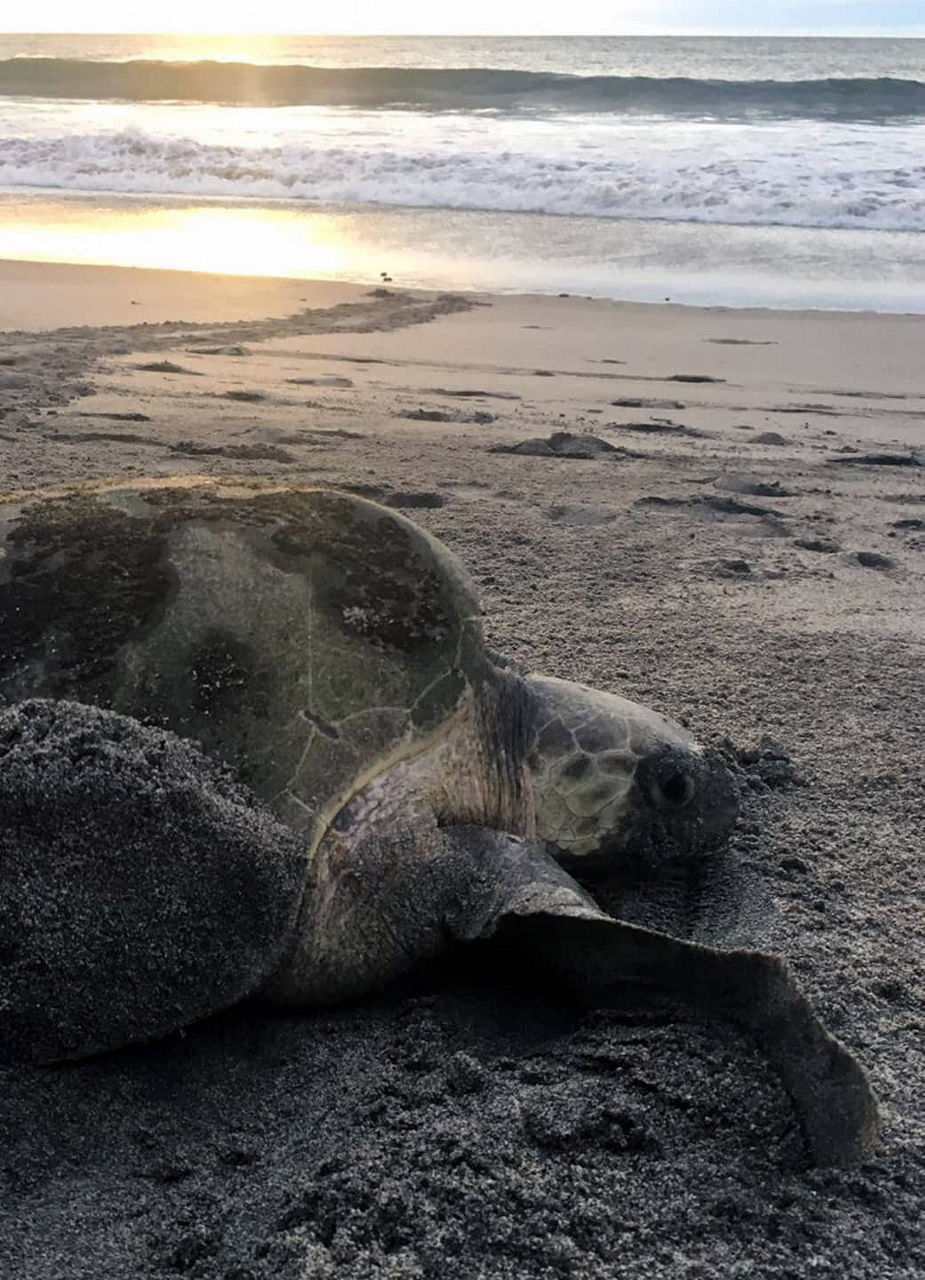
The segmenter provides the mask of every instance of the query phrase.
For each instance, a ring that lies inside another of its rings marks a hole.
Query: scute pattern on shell
[[[355,495],[321,490],[242,487],[230,481],[183,485],[171,480],[151,487],[116,485],[74,495],[35,498],[0,512],[0,705],[34,697],[63,697],[107,707],[202,742],[206,750],[234,766],[250,787],[294,828],[316,839],[321,816],[381,761],[399,756],[451,714],[486,665],[475,598],[465,573],[448,551],[404,517]]]

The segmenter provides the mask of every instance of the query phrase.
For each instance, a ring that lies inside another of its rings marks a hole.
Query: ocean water
[[[376,279],[380,263],[405,284],[563,290],[708,303],[860,307],[925,311],[925,40],[713,38],[255,38],[0,36],[0,254],[188,266],[196,244],[228,245],[215,268]],[[273,243],[260,245],[259,220]]]

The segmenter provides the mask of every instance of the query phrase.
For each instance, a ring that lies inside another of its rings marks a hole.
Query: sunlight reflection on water
[[[450,210],[332,206],[175,198],[34,193],[0,194],[0,258],[184,270],[378,284],[387,271],[397,287],[505,292],[567,292],[640,301],[670,301],[705,306],[754,306],[919,312],[925,311],[925,235],[769,226],[715,226],[664,222]]]

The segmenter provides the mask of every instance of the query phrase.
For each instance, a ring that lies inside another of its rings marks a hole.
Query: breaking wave
[[[804,119],[879,122],[925,118],[925,82],[891,78],[829,78],[805,80],[736,80],[579,75],[485,68],[324,67],[301,65],[265,65],[239,62],[95,61],[72,59],[18,57],[0,61],[0,95],[114,101],[177,101],[256,105],[304,105],[442,111],[609,113],[726,119]]]
[[[751,225],[781,225],[925,232],[925,166],[913,138],[887,162],[876,151],[876,130],[852,170],[847,172],[838,146],[825,150],[808,140],[800,152],[789,145],[801,126],[785,126],[785,143],[774,156],[746,151],[721,155],[715,146],[692,152],[682,139],[674,151],[657,151],[645,143],[589,158],[580,151],[552,156],[541,147],[487,152],[475,144],[454,146],[451,152],[420,142],[404,154],[362,135],[328,144],[311,135],[278,145],[266,140],[250,145],[195,141],[189,136],[158,136],[138,127],[78,136],[0,137],[0,187],[56,188],[65,190],[296,201],[333,205],[387,205]]]

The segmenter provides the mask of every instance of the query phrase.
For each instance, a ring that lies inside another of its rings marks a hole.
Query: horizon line
[[[77,31],[50,29],[44,30],[0,29],[0,36],[109,36],[246,39],[256,38],[354,39],[359,40],[414,39],[485,39],[641,38],[842,39],[925,39],[925,23],[912,28],[862,28],[822,30],[802,28],[785,30],[688,29],[624,30],[620,31],[462,32],[409,31],[397,32],[352,32],[272,30],[120,30],[96,29]]]

